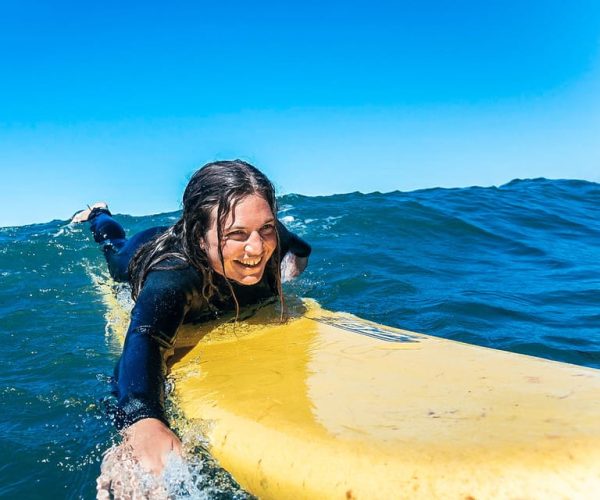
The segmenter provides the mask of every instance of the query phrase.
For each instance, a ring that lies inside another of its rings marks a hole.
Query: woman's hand
[[[97,479],[97,499],[103,500],[133,498],[165,498],[169,496],[164,484],[159,476],[165,467],[169,454],[173,451],[181,456],[181,442],[173,432],[158,419],[148,418],[137,422],[123,431],[123,441],[118,445],[112,446],[105,454],[102,462],[100,475]],[[155,481],[148,481],[147,472],[155,475]]]
[[[124,431],[124,444],[130,447],[134,458],[139,462],[142,467],[158,476],[163,470],[167,460],[168,455],[173,451],[181,456],[182,450],[181,441],[164,423],[157,419],[151,418],[147,418],[141,420],[130,426]]]
[[[308,261],[308,257],[298,257],[291,252],[287,252],[281,262],[281,276],[282,282],[288,281],[298,276],[303,272],[307,265]]]

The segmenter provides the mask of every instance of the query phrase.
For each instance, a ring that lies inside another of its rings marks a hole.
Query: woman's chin
[[[242,285],[251,286],[249,285],[254,285],[260,282],[262,278],[264,273],[264,269],[261,270],[254,273],[237,273],[229,278],[232,279],[236,282]]]
[[[233,280],[240,284],[248,286],[257,284],[261,280],[262,276],[259,277],[255,276],[245,276]]]

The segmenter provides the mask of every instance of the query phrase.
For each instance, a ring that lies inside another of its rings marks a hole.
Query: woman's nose
[[[248,255],[260,255],[263,251],[263,241],[261,235],[257,231],[253,231],[248,238],[245,245],[244,249]]]

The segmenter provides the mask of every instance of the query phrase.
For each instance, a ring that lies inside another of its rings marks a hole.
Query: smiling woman
[[[115,369],[114,392],[118,399],[116,426],[124,430],[125,442],[132,447],[134,455],[144,467],[154,472],[162,470],[169,451],[182,449],[179,439],[170,429],[164,406],[164,384],[167,358],[174,344],[179,327],[185,323],[202,323],[233,312],[238,316],[240,308],[277,296],[283,305],[282,280],[296,276],[304,270],[311,249],[309,245],[288,231],[276,218],[276,200],[272,183],[257,169],[242,160],[211,162],[193,174],[184,193],[182,217],[173,226],[150,228],[127,239],[124,230],[113,218],[105,203],[98,203],[74,216],[73,222],[89,221],[95,241],[101,244],[111,276],[118,281],[130,281],[135,302],[121,357]]]

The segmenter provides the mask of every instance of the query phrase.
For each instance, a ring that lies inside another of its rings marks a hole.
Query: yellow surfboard
[[[597,498],[600,493],[600,371],[572,365],[480,347],[383,326],[346,314],[323,310],[312,300],[291,306],[293,316],[283,325],[272,305],[237,323],[182,329],[170,372],[175,384],[174,398],[188,423],[201,427],[212,455],[246,489],[261,498],[287,499],[498,498]],[[126,326],[127,311],[106,293],[110,321],[121,334]]]

